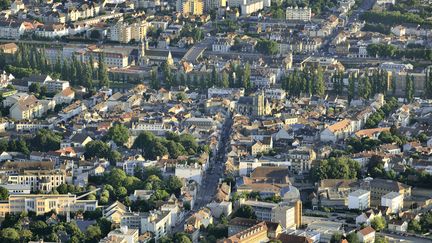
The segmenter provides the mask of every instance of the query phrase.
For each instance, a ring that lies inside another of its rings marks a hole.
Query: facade
[[[253,208],[258,220],[269,221],[279,223],[284,229],[300,227],[301,223],[301,203],[289,204],[291,205],[285,204],[280,204],[265,202],[257,201],[244,200],[240,201],[240,205],[248,205]]]
[[[178,11],[185,15],[191,14],[192,15],[202,15],[204,10],[204,2],[201,0],[177,0],[176,5],[177,11]]]
[[[381,206],[385,206],[389,208],[390,209],[392,213],[398,213],[403,207],[403,195],[397,192],[390,192],[381,197]]]
[[[70,209],[70,212],[84,211],[94,211],[98,207],[97,200],[81,200],[77,199],[76,195],[69,194],[67,195],[41,194],[23,194],[21,195],[10,195],[7,201],[0,202],[0,217],[4,217],[6,213],[13,213],[30,212],[28,211],[34,212],[38,215],[42,215],[49,212],[53,210],[60,214],[66,214]]]
[[[311,9],[307,7],[302,8],[296,7],[288,7],[286,10],[286,20],[292,20],[309,21],[311,20],[312,12],[311,14]]]
[[[31,95],[26,97],[19,100],[9,109],[10,113],[10,117],[16,120],[29,120],[35,118],[41,117],[44,113],[44,109],[42,104],[35,96]]]
[[[12,184],[29,185],[32,191],[50,192],[55,188],[62,184],[66,183],[66,175],[64,171],[59,170],[55,171],[41,170],[26,170],[21,173],[16,175],[10,175],[8,178],[8,182]]]
[[[358,231],[357,234],[358,237],[360,242],[365,243],[371,243],[375,242],[375,230],[370,226],[368,226]]]
[[[351,209],[357,209],[362,210],[366,209],[370,207],[370,192],[365,190],[360,189],[353,192],[349,193],[348,198],[348,208]]]

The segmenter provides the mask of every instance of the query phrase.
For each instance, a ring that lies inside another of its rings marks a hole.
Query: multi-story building
[[[312,12],[311,14],[311,9],[307,7],[301,8],[303,7],[288,7],[286,10],[286,20],[292,20],[309,21],[311,20]]]
[[[401,194],[397,192],[390,192],[381,197],[381,206],[385,206],[389,208],[390,209],[392,213],[398,213],[403,207],[403,201],[404,197],[403,194]]]
[[[66,182],[66,175],[64,171],[60,170],[51,171],[47,170],[24,170],[23,172],[15,175],[10,175],[8,178],[8,182],[12,184],[30,185],[32,191],[36,191],[49,192],[53,189]]]
[[[320,137],[321,141],[326,142],[336,142],[337,140],[344,139],[350,136],[353,131],[351,124],[351,122],[348,118],[343,120],[335,123],[329,126],[321,132]]]
[[[382,196],[386,195],[390,192],[396,192],[403,195],[404,198],[411,196],[411,186],[407,185],[403,183],[391,180],[386,180],[377,178],[370,181],[366,181],[365,185],[366,189],[369,189],[371,193],[371,199],[374,200],[380,200]]]
[[[69,210],[70,212],[85,211],[94,211],[98,206],[98,200],[83,200],[77,199],[76,195],[69,194],[65,195],[43,194],[18,194],[16,195],[10,195],[7,201],[0,201],[0,217],[5,217],[5,213],[9,213],[34,212],[38,215],[42,215],[49,212],[53,210],[60,214],[66,214]]]
[[[359,189],[355,191],[348,194],[348,208],[351,209],[357,209],[362,210],[366,209],[370,207],[370,192],[365,190]]]
[[[10,117],[17,120],[28,120],[42,116],[44,112],[44,109],[42,103],[33,95],[31,95],[20,99],[9,109],[10,113]]]
[[[240,203],[242,205],[247,205],[252,207],[258,220],[275,222],[280,224],[284,229],[299,227],[301,224],[301,217],[302,213],[301,208],[301,202],[299,201],[293,204],[287,204],[281,203],[279,204],[266,202],[246,200],[241,200]]]
[[[302,173],[307,172],[311,169],[312,162],[316,159],[316,154],[313,149],[306,147],[300,147],[288,151],[287,158],[287,159],[290,163],[289,169],[298,173]]]
[[[25,27],[24,23],[20,22],[10,21],[0,21],[0,38],[9,39],[19,39],[21,35],[23,35],[25,31]]]
[[[153,233],[156,240],[165,235],[170,231],[172,223],[171,220],[171,211],[158,211],[154,210],[147,213],[127,213],[123,214],[121,221],[121,226],[126,226],[131,229],[139,229],[141,234],[148,231]]]
[[[191,14],[194,15],[202,15],[204,10],[204,2],[201,0],[177,0],[176,5],[177,11],[178,11],[185,15]]]

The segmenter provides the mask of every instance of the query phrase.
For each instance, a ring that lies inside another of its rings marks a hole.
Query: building
[[[15,175],[9,175],[8,179],[8,183],[12,184],[29,185],[31,186],[31,190],[34,191],[51,192],[55,188],[62,184],[66,183],[66,175],[64,171],[60,170],[24,170],[23,172]]]
[[[348,194],[348,208],[351,209],[357,209],[362,210],[366,209],[370,207],[370,192],[365,190],[359,189],[355,191]]]
[[[219,241],[221,243],[253,243],[268,242],[269,239],[267,235],[268,233],[268,228],[265,222],[261,222],[247,229],[233,235],[226,239]]]
[[[246,200],[241,200],[240,203],[242,205],[247,205],[253,208],[258,220],[269,221],[273,222],[278,223],[285,229],[290,228],[295,228],[301,225],[302,210],[301,212],[301,202],[299,201],[293,204],[280,203],[280,204],[266,202]]]
[[[381,197],[381,206],[385,206],[389,208],[391,211],[391,213],[398,213],[403,207],[403,201],[404,197],[403,194],[397,193],[399,192],[390,192]]]
[[[185,15],[190,15],[188,14],[195,15],[202,15],[204,10],[204,2],[201,0],[178,0],[176,1],[176,5],[177,11],[178,11]]]
[[[381,200],[381,197],[389,193],[390,192],[396,192],[403,195],[404,198],[410,196],[411,194],[411,186],[395,181],[376,178],[365,184],[367,185],[365,186],[370,190],[371,194],[371,199],[374,200]]]
[[[321,141],[326,142],[336,142],[337,140],[344,139],[348,138],[351,135],[352,131],[351,121],[349,119],[345,119],[343,120],[335,123],[329,126],[321,132],[320,137]]]
[[[42,103],[33,95],[29,95],[31,96],[24,97],[18,100],[9,110],[10,114],[8,115],[12,118],[16,120],[28,120],[43,116],[44,110]]]
[[[114,242],[135,243],[138,242],[139,233],[139,229],[129,229],[126,225],[121,227],[113,230],[108,233],[107,237],[106,237],[99,242],[103,243]]]
[[[7,39],[19,39],[21,35],[23,35],[25,31],[25,26],[23,22],[7,21],[0,21],[0,38]]]
[[[407,232],[408,228],[408,222],[404,220],[398,219],[393,219],[388,222],[388,229],[389,231],[400,232]]]
[[[357,234],[358,237],[360,242],[365,243],[371,243],[375,242],[375,230],[370,226],[368,226],[358,231]]]
[[[312,163],[316,158],[316,154],[314,150],[310,148],[306,147],[297,147],[299,148],[292,149],[288,151],[287,155],[287,159],[290,164],[289,169],[298,173],[302,173],[309,172],[309,171],[312,167]]]
[[[153,233],[156,240],[170,232],[172,223],[171,220],[171,211],[160,211],[154,210],[147,213],[127,213],[123,214],[121,221],[121,226],[126,226],[132,229],[139,229],[140,233],[142,234],[147,231]]]
[[[65,195],[43,194],[19,194],[15,195],[10,195],[7,201],[0,201],[0,217],[4,217],[6,213],[34,212],[38,215],[42,215],[50,212],[54,210],[55,211],[60,214],[66,214],[70,209],[70,212],[87,211],[94,211],[98,206],[97,200],[83,200],[77,199],[77,196],[71,194]]]
[[[288,7],[286,10],[286,20],[293,20],[306,21],[310,21],[312,16],[311,9],[307,7],[301,8],[303,7]]]

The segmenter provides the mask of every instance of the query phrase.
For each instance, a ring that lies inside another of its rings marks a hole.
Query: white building
[[[351,209],[357,209],[362,210],[366,209],[370,207],[370,192],[365,190],[360,189],[350,193],[348,196],[348,208]]]
[[[193,165],[182,165],[180,164],[176,166],[175,171],[175,176],[179,177],[180,178],[184,178],[188,180],[193,180],[197,182],[199,184],[201,184],[202,181],[203,171],[202,167],[196,163]]]
[[[286,10],[286,20],[291,20],[310,21],[311,19],[311,14],[312,16],[311,9],[307,7],[302,8],[296,7],[288,7]]]
[[[107,237],[106,237],[99,242],[102,243],[117,242],[128,243],[133,243],[138,242],[139,233],[139,229],[130,229],[126,226],[122,226],[122,227],[113,230],[108,233]]]
[[[390,192],[381,197],[381,206],[386,206],[390,209],[392,213],[398,213],[403,207],[403,195],[397,192]]]

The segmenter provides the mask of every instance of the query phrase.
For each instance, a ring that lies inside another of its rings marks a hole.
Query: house
[[[397,219],[393,219],[388,222],[388,229],[389,231],[402,232],[407,232],[408,226],[408,222],[404,220]]]
[[[129,211],[127,207],[125,205],[118,201],[116,201],[103,210],[103,217],[110,221],[114,224],[120,224],[123,214],[124,214]]]
[[[373,243],[375,240],[375,230],[370,226],[368,226],[364,228],[358,231],[357,230],[357,235],[359,239],[360,242],[365,243]]]
[[[36,29],[35,34],[36,35],[40,37],[48,38],[53,39],[51,38],[61,37],[67,35],[68,35],[68,28],[66,28],[65,24],[57,23],[59,24],[49,24],[41,26]]]
[[[147,231],[153,233],[156,240],[163,236],[164,236],[170,232],[172,224],[171,219],[171,213],[168,211],[164,211],[152,210],[152,211],[144,213],[127,212],[122,215],[120,226],[127,226],[130,228],[139,229],[141,235]]]
[[[73,89],[70,87],[67,88],[58,93],[54,96],[54,100],[56,103],[57,104],[65,104],[63,103],[69,104],[72,102],[75,97],[75,93]]]
[[[320,137],[321,141],[326,142],[336,142],[337,140],[344,139],[348,138],[351,134],[352,132],[351,121],[348,119],[344,119],[344,120],[337,122],[336,123],[329,126],[321,132]]]
[[[381,211],[377,210],[370,209],[363,212],[358,216],[356,218],[356,225],[362,225],[362,224],[366,225],[370,225],[372,220],[376,217],[378,217],[382,216],[382,215]]]
[[[266,137],[261,141],[256,141],[251,147],[251,155],[255,156],[259,153],[265,153],[269,151],[273,148],[273,144],[272,137]]]

